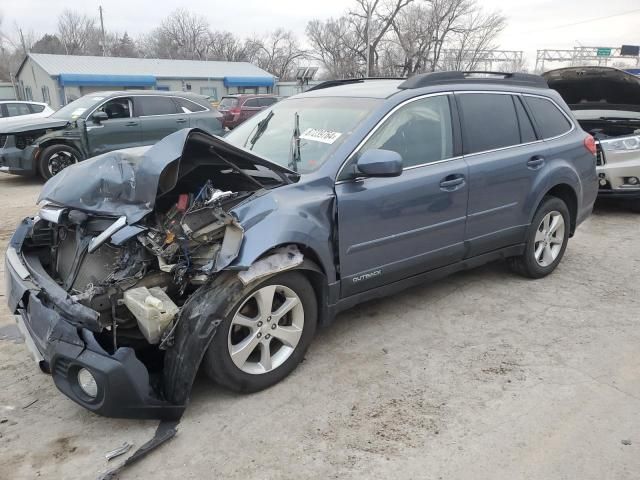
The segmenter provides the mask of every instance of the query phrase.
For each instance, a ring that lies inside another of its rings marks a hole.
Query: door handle
[[[182,118],[177,120],[176,119],[176,123],[183,124],[187,122],[187,120]]]
[[[125,126],[130,127],[134,126],[138,126],[138,122],[131,121],[133,122],[127,122],[125,125]]]
[[[530,169],[537,169],[541,168],[544,164],[545,163],[545,159],[544,157],[539,155],[535,155],[528,160],[527,165]]]
[[[463,185],[465,181],[464,175],[459,174],[455,175],[450,175],[444,178],[440,183],[440,187],[442,190],[451,191],[455,190],[459,187]]]

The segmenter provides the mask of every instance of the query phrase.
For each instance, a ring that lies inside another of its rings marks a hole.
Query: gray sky
[[[84,0],[80,2],[69,0],[3,0],[0,4],[0,11],[4,18],[4,29],[12,29],[16,22],[26,31],[33,30],[36,34],[56,31],[56,17],[66,7],[83,13],[97,15],[100,3],[104,6],[105,26],[109,30],[137,35],[154,27],[169,13],[180,5],[206,16],[213,29],[228,30],[241,35],[248,35],[282,27],[293,30],[304,40],[304,30],[308,20],[341,15],[349,4],[348,0],[241,0],[231,1],[191,0],[188,4],[153,0]],[[530,62],[534,60],[536,48],[570,48],[576,45],[617,47],[623,44],[640,44],[640,0],[634,0],[522,0],[480,0],[480,4],[489,9],[501,10],[508,20],[508,25],[498,41],[502,49],[525,50]],[[631,11],[635,12],[613,17],[609,16]]]

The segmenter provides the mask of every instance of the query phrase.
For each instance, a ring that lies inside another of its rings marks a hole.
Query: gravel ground
[[[552,277],[532,282],[512,275],[501,262],[362,305],[340,315],[335,324],[319,332],[302,365],[281,384],[258,394],[240,396],[223,390],[202,377],[197,380],[190,405],[173,440],[125,472],[122,479],[146,478],[299,479],[303,478],[544,479],[625,479],[640,478],[640,335],[639,326],[640,216],[616,205],[599,206],[570,243],[564,260]],[[127,441],[139,446],[152,436],[158,422],[103,419],[83,410],[57,391],[49,377],[38,372],[23,343],[11,337],[13,321],[0,297],[0,370],[0,478],[96,478],[118,460],[107,463],[103,454]],[[0,174],[0,246],[3,251],[11,231],[22,217],[33,212],[40,182]]]

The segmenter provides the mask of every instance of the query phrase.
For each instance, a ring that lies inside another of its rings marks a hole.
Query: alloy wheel
[[[563,246],[565,234],[565,222],[562,214],[556,211],[552,211],[544,216],[536,232],[534,240],[534,254],[537,264],[543,267],[549,267],[558,258]]]
[[[49,158],[47,163],[47,167],[51,176],[54,176],[59,173],[65,168],[73,164],[77,163],[78,160],[74,154],[68,151],[60,151],[55,153]]]
[[[279,367],[291,356],[299,342],[304,328],[304,308],[298,295],[290,288],[280,285],[267,285],[253,292],[242,304],[233,317],[229,330],[228,341],[228,348],[230,356],[235,365],[245,373],[254,374],[260,374],[267,373]]]

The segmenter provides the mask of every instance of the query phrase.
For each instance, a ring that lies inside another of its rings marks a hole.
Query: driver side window
[[[117,119],[130,118],[132,115],[131,100],[127,98],[117,98],[109,101],[96,110],[96,112],[102,112],[106,113],[109,119]]]
[[[431,163],[453,157],[453,138],[450,106],[447,95],[439,95],[413,101],[405,105],[392,114],[368,140],[351,160],[350,164],[355,163],[361,154],[370,149],[380,149],[394,151],[401,155],[404,168]],[[345,173],[352,172],[353,168],[344,168],[340,179],[345,179]]]

